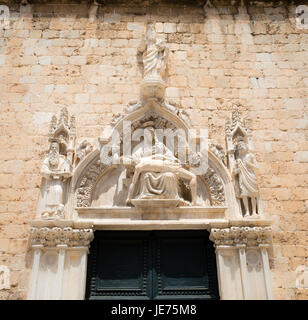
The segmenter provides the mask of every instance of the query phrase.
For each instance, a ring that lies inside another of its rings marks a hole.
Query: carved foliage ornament
[[[35,245],[39,244],[48,247],[54,247],[58,245],[62,245],[64,244],[71,247],[78,246],[88,246],[91,241],[92,241],[94,237],[92,229],[76,229],[69,227],[30,227],[30,244]]]
[[[214,206],[224,206],[225,204],[225,198],[224,187],[221,179],[218,175],[213,168],[210,167],[207,171],[204,177],[206,180],[210,189],[211,198],[213,207]]]
[[[224,245],[228,245],[230,246],[238,244],[245,244],[248,246],[256,246],[260,244],[266,244],[270,242],[270,238],[272,230],[272,227],[231,227],[229,228],[214,228],[211,230],[210,239],[215,242],[215,246]]]
[[[91,196],[93,187],[98,178],[100,174],[106,167],[106,166],[101,163],[98,155],[86,169],[85,173],[82,175],[77,192],[77,207],[89,207],[91,203]]]

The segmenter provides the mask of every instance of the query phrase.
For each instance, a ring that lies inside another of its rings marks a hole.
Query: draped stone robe
[[[237,190],[237,195],[240,197],[257,197],[258,193],[257,177],[254,171],[254,169],[256,166],[254,157],[252,154],[248,154],[238,161],[238,170],[239,182]]]
[[[64,184],[65,177],[63,174],[64,172],[69,173],[70,171],[70,166],[68,162],[64,157],[60,156],[59,159],[59,165],[55,168],[51,168],[49,162],[49,157],[45,158],[41,170],[41,175],[45,178],[45,182],[42,189],[43,192],[42,197],[42,207],[41,211],[49,212],[56,211],[57,207],[63,205]]]

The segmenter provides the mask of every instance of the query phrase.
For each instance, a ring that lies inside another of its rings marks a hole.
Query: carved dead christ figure
[[[179,161],[165,145],[156,138],[154,127],[147,127],[148,132],[150,132],[150,135],[145,134],[144,144],[139,144],[134,148],[132,156],[132,161],[135,165],[135,169],[127,200],[127,204],[130,204],[135,191],[137,191],[137,199],[178,199],[182,200],[182,204],[188,204],[179,196],[179,180],[181,179],[188,180],[191,192],[192,204],[196,206],[197,182],[196,175],[183,168]]]

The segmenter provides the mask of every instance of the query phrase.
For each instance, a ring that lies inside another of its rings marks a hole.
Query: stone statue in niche
[[[44,159],[43,164],[41,169],[41,173],[42,177],[46,179],[43,197],[45,201],[45,207],[41,215],[43,219],[44,218],[64,218],[64,201],[63,197],[64,193],[64,184],[67,179],[71,177],[72,173],[70,163],[66,157],[60,154],[60,146],[58,140],[52,140],[51,142],[48,156]]]
[[[244,140],[242,140],[237,143],[236,148],[235,165],[233,175],[236,181],[235,186],[236,196],[243,201],[244,210],[243,217],[251,216],[250,215],[254,217],[257,216],[257,206],[259,191],[255,171],[258,167],[254,154],[250,152],[247,145]],[[249,208],[249,199],[251,199],[251,211]]]
[[[141,96],[144,98],[150,97],[163,98],[165,90],[166,85],[164,80],[166,73],[168,51],[167,47],[162,40],[156,39],[156,35],[153,23],[147,23],[146,33],[146,37],[141,41],[138,47],[138,54],[142,55],[143,73],[143,82],[141,86]]]
[[[146,129],[143,143],[139,144],[134,148],[132,153],[131,162],[134,167],[134,172],[131,184],[128,193],[127,204],[136,203],[133,198],[134,193],[137,193],[136,198],[140,200],[149,199],[155,200],[162,199],[168,200],[169,204],[196,205],[197,193],[197,179],[196,175],[187,170],[164,144],[164,143],[158,140],[152,123],[145,123]],[[189,182],[189,186],[191,193],[191,203],[181,198],[180,193],[180,178]]]

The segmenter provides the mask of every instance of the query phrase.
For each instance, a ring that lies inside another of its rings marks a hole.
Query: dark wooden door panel
[[[155,247],[154,254],[155,262],[154,275],[156,286],[153,287],[154,292],[153,299],[207,299],[217,297],[217,292],[213,291],[209,286],[209,277],[213,276],[209,272],[207,265],[207,247],[212,246],[208,239],[208,233],[205,231],[176,231],[171,233],[162,231],[157,233],[155,240]]]
[[[215,255],[212,243],[208,240],[209,235],[207,231],[124,231],[100,231],[95,233],[95,239],[91,245],[88,266],[87,290],[86,297],[92,299],[218,299],[218,294]]]
[[[150,244],[148,234],[137,232],[133,233],[129,232],[95,232],[95,239],[91,245],[88,270],[88,281],[87,296],[91,299],[150,299],[152,294],[152,277],[151,262],[149,253],[150,249]]]

